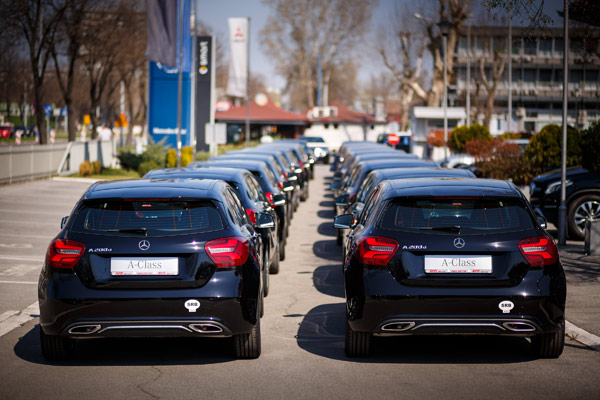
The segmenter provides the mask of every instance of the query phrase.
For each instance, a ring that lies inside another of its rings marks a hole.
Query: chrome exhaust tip
[[[189,324],[188,327],[192,330],[199,333],[221,333],[223,332],[223,328],[217,325],[210,323],[195,323],[193,324]]]
[[[521,321],[512,321],[508,322],[504,322],[503,325],[506,329],[516,332],[532,332],[536,330],[536,327],[529,323]]]
[[[78,335],[89,335],[93,334],[97,332],[101,329],[101,325],[97,324],[93,324],[95,325],[80,325],[70,328],[68,331],[69,334]]]
[[[402,321],[400,322],[392,322],[384,324],[381,328],[381,331],[392,332],[397,332],[404,331],[408,330],[412,328],[416,325],[415,322],[408,322]]]

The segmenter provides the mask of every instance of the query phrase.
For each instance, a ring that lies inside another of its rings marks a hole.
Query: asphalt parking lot
[[[125,339],[80,341],[75,358],[67,362],[49,363],[41,356],[35,307],[37,296],[37,277],[49,241],[58,232],[61,217],[68,214],[76,201],[90,183],[42,180],[0,187],[0,383],[0,399],[75,398],[100,399],[110,397],[138,399],[178,398],[319,398],[345,399],[384,398],[510,398],[527,396],[537,398],[597,398],[600,394],[600,382],[597,371],[600,366],[600,352],[568,337],[563,355],[557,360],[533,360],[528,353],[529,342],[522,338],[436,336],[376,339],[373,357],[365,360],[347,359],[344,355],[344,298],[340,253],[332,226],[333,208],[326,166],[319,165],[310,187],[310,198],[300,206],[291,224],[286,260],[281,263],[281,273],[271,276],[271,291],[265,302],[265,315],[262,321],[262,356],[256,360],[235,360],[226,339]],[[568,278],[567,320],[590,333],[600,337],[600,257],[584,256],[582,243],[571,243],[560,251]]]

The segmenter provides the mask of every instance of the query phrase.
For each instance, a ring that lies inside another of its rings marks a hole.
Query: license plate
[[[477,273],[488,274],[492,272],[492,256],[459,256],[437,255],[425,256],[425,273]]]
[[[111,260],[111,275],[115,276],[138,275],[178,275],[178,258],[153,257],[147,258],[129,258],[113,257]]]

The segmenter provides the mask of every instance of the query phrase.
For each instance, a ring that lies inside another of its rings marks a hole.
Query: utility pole
[[[250,17],[248,17],[247,38],[247,71],[246,94],[246,119],[245,123],[246,137],[246,147],[249,147],[250,137]]]
[[[567,150],[567,145],[568,89],[568,51],[569,47],[568,22],[569,15],[568,12],[569,0],[564,0],[564,33],[563,70],[563,103],[562,126],[562,147],[561,180],[561,197],[558,212],[558,245],[566,245],[566,172]]]
[[[508,97],[507,128],[509,132],[512,131],[512,13],[510,10],[509,13],[508,45],[509,45],[508,49],[509,54],[508,55]]]

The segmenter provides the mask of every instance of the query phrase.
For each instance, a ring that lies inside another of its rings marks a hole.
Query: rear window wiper
[[[147,228],[124,228],[122,229],[118,229],[108,230],[108,232],[131,233],[136,234],[141,234],[145,236],[147,236]]]
[[[461,229],[461,227],[457,225],[453,225],[451,226],[443,226],[425,227],[421,227],[420,230],[433,230],[446,231],[459,233]]]

